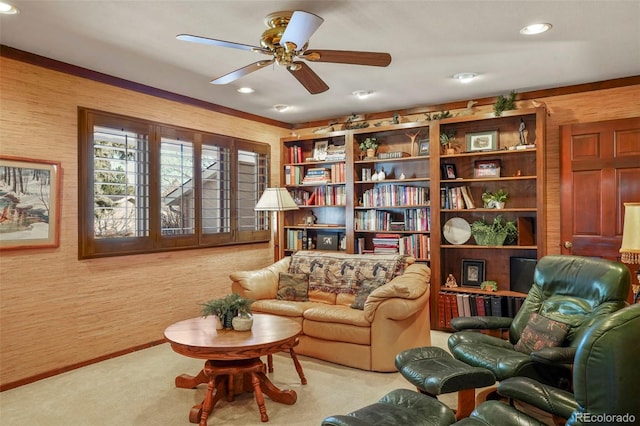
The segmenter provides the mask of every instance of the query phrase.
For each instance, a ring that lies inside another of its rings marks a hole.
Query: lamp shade
[[[278,188],[267,188],[258,201],[254,209],[256,211],[280,211],[295,210],[299,208],[290,195],[286,188]]]
[[[632,203],[624,203],[625,209],[625,215],[624,222],[622,243],[620,251],[621,255],[621,259],[623,263],[632,264],[640,264],[640,202],[634,202]]]
[[[280,41],[280,45],[284,47],[289,51],[301,49],[308,41],[311,36],[318,28],[322,24],[324,20],[320,17],[314,14],[302,11],[294,11]]]

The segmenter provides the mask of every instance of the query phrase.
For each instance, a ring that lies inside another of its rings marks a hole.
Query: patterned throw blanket
[[[297,251],[292,257],[288,273],[309,274],[309,290],[314,290],[332,293],[340,293],[357,294],[363,281],[375,281],[385,284],[404,272],[406,257],[402,255],[354,255],[342,253],[324,253],[313,251]]]

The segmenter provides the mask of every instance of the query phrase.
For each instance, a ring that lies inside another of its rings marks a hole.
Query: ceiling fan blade
[[[319,94],[329,89],[329,86],[308,66],[302,62],[294,62],[294,70],[292,67],[288,67],[289,72],[312,94]]]
[[[265,60],[263,61],[258,61],[217,78],[212,80],[211,83],[219,85],[227,84],[238,79],[239,78],[256,71],[269,65],[274,63],[274,60]]]
[[[322,18],[314,14],[302,11],[294,11],[288,24],[287,25],[279,44],[291,51],[303,48],[310,38],[324,21]]]
[[[315,49],[305,51],[301,57],[304,59],[315,62],[325,62],[349,64],[385,67],[391,63],[391,55],[387,53],[352,51],[328,50],[319,50]]]
[[[175,37],[179,40],[198,43],[218,46],[239,49],[258,52],[264,53],[265,49],[261,48],[261,47],[237,43],[197,36],[186,34],[180,34]]]

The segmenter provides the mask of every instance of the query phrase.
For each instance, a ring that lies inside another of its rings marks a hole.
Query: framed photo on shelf
[[[485,280],[485,266],[486,262],[485,260],[469,259],[462,259],[462,286],[480,287],[481,283]]]
[[[0,220],[3,232],[0,232],[0,250],[31,248],[53,248],[59,246],[60,232],[60,215],[61,167],[60,162],[18,157],[0,156],[0,168],[4,171],[0,176],[0,187],[4,194],[1,199],[0,208]]]
[[[485,151],[496,150],[498,145],[498,130],[494,131],[489,131],[470,133],[466,133],[466,152]]]
[[[333,251],[338,250],[338,246],[339,240],[338,242],[339,235],[336,233],[328,233],[318,232],[317,237],[317,241],[316,248],[319,250],[331,250]]]
[[[455,164],[442,164],[442,178],[445,179],[455,179],[457,178],[457,174]]]
[[[427,138],[418,141],[418,155],[421,156],[426,156],[430,155],[430,140],[431,139]]]
[[[474,178],[481,178],[500,177],[501,169],[501,163],[499,159],[495,159],[493,160],[481,160],[475,161],[474,166]]]
[[[314,149],[313,156],[314,160],[319,161],[323,161],[326,159],[328,146],[328,140],[323,140],[321,141],[316,141],[314,145]]]

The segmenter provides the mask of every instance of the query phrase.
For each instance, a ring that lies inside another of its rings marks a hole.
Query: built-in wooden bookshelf
[[[538,259],[545,254],[544,237],[545,122],[546,110],[542,107],[508,111],[498,118],[492,113],[355,129],[283,139],[281,184],[288,188],[300,206],[299,210],[286,213],[282,231],[285,243],[281,255],[289,254],[299,249],[318,248],[318,237],[336,235],[338,243],[328,248],[354,253],[388,252],[398,250],[429,264],[431,271],[431,320],[433,328],[440,328],[438,305],[440,289],[450,273],[462,282],[462,261],[468,259],[485,261],[484,279],[496,281],[500,294],[511,291],[510,274],[510,258]],[[520,225],[519,237],[515,244],[494,246],[479,246],[472,237],[463,242],[449,242],[443,235],[443,227],[450,219],[459,218],[469,224],[483,218],[491,220],[499,215]],[[500,190],[510,193],[505,206],[502,210],[483,206],[482,192]],[[374,136],[379,143],[376,156],[369,159],[359,147],[361,141]],[[343,157],[317,158],[317,147],[342,147]],[[317,172],[312,169],[328,169],[330,177],[322,182],[303,181],[305,176]],[[441,134],[455,135],[454,152],[446,153],[440,142]],[[462,203],[452,204],[445,194],[455,191],[466,198]],[[460,286],[457,292],[475,293],[476,289]],[[311,211],[317,219],[312,223],[306,220]]]

